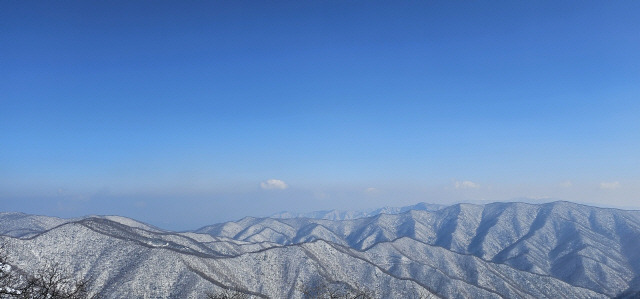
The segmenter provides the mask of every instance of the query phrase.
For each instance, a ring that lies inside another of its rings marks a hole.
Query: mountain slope
[[[239,221],[219,224],[200,228],[197,232],[241,240],[257,239],[283,244],[294,244],[300,240],[324,239],[328,234],[333,243],[363,250],[380,243],[406,237],[462,254],[469,254],[492,262],[504,264],[523,271],[555,277],[569,283],[612,296],[626,290],[639,291],[640,287],[637,282],[640,275],[640,211],[631,211],[598,208],[565,202],[555,202],[539,205],[520,203],[496,203],[485,205],[459,204],[436,211],[410,211],[395,215],[380,214],[372,217],[341,221],[301,218],[292,219],[246,218]],[[324,227],[322,235],[316,235],[315,230],[309,230],[310,225]],[[279,232],[276,238],[271,234],[261,234],[267,228]]]
[[[284,219],[247,217],[237,221],[207,226],[192,232],[179,233],[161,230],[128,218],[112,216],[86,217],[79,219],[64,219],[5,213],[1,213],[0,231],[7,232],[0,239],[14,267],[29,272],[52,262],[62,265],[77,276],[94,278],[91,291],[107,298],[137,297],[200,298],[207,292],[230,287],[258,297],[283,298],[301,298],[303,289],[320,283],[367,290],[380,298],[409,298],[427,294],[447,298],[604,298],[640,292],[640,212],[598,208],[564,202],[555,202],[539,205],[520,203],[496,203],[484,205],[458,204],[434,211],[412,210],[399,214],[379,214],[375,216],[341,221],[305,218]]]
[[[3,242],[15,266],[28,271],[37,269],[48,262],[54,262],[73,270],[77,276],[93,277],[92,291],[108,298],[141,297],[202,298],[207,291],[214,291],[223,288],[234,288],[259,297],[284,298],[300,298],[302,288],[306,283],[318,281],[340,282],[355,288],[378,290],[380,298],[409,297],[413,294],[429,294],[428,290],[411,279],[399,279],[382,271],[373,264],[337,250],[326,242],[319,241],[298,246],[277,247],[230,257],[220,257],[214,253],[210,254],[172,244],[168,246],[157,246],[144,236],[134,237],[130,231],[115,231],[131,229],[112,223],[108,224],[102,221],[81,221],[67,223],[32,238],[22,239],[3,237]]]
[[[3,235],[17,237],[25,237],[32,236],[72,220],[65,219],[54,217],[24,214],[25,213],[9,212],[0,212],[0,235]]]
[[[381,214],[398,214],[413,210],[437,211],[447,206],[422,202],[417,204],[408,206],[398,207],[385,207],[371,210],[361,211],[328,210],[303,213],[298,213],[285,211],[271,215],[269,218],[283,219],[296,218],[307,218],[331,220],[349,220],[375,216]]]

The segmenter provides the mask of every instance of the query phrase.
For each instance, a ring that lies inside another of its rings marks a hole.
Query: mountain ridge
[[[239,220],[215,224],[190,231],[176,232],[161,230],[132,219],[116,216],[102,216],[47,221],[39,216],[8,217],[9,213],[0,213],[0,238],[16,267],[27,270],[34,269],[44,260],[55,261],[72,269],[78,277],[97,277],[92,292],[108,298],[116,298],[129,291],[144,297],[151,294],[164,298],[200,298],[204,292],[232,288],[260,297],[281,298],[302,298],[301,288],[311,282],[344,282],[349,288],[374,290],[380,298],[399,298],[421,294],[449,298],[604,298],[639,292],[640,262],[640,211],[601,208],[567,202],[540,204],[519,203],[457,204],[433,211],[410,210],[397,214],[380,213],[370,217],[342,220],[295,218],[246,217]],[[59,221],[63,223],[35,234],[22,235],[14,233],[19,224],[33,230]],[[188,287],[193,289],[176,291]]]
[[[273,214],[264,218],[276,218],[280,219],[301,218],[308,218],[332,220],[348,220],[369,217],[381,214],[397,214],[412,210],[427,210],[434,211],[446,207],[446,205],[426,203],[427,202],[421,202],[416,204],[407,206],[393,207],[388,206],[380,208],[364,210],[337,210],[337,209],[306,212],[299,213],[295,212],[284,211]]]

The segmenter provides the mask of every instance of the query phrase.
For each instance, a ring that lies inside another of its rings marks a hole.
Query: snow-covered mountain
[[[45,231],[66,223],[81,220],[82,218],[73,218],[67,219],[55,217],[36,215],[14,212],[0,212],[0,235],[24,238],[36,235]],[[104,216],[92,215],[84,217],[85,218],[99,218],[111,220],[131,227],[140,228],[153,231],[163,231],[160,229],[155,227],[126,217],[118,216]]]
[[[412,210],[416,210],[435,211],[446,207],[445,205],[425,203],[425,201],[417,204],[408,206],[398,207],[386,207],[368,210],[344,211],[346,210],[331,210],[317,211],[305,213],[298,213],[286,211],[281,212],[268,216],[271,218],[278,218],[282,219],[295,218],[308,218],[334,220],[347,220],[375,216],[381,214],[397,214]]]
[[[205,294],[231,288],[257,297],[272,298],[302,298],[305,287],[321,283],[368,291],[378,298],[423,298],[427,296],[449,298],[607,298],[619,296],[632,296],[640,291],[640,211],[597,208],[565,202],[554,202],[545,204],[497,203],[483,205],[459,204],[435,210],[416,209],[398,213],[379,213],[374,216],[347,220],[300,218],[283,219],[249,217],[236,221],[207,226],[191,232],[169,232],[123,217],[90,217],[68,220],[40,216],[0,214],[0,239],[13,267],[28,272],[53,262],[63,266],[78,277],[91,277],[90,292],[108,298],[203,298]]]

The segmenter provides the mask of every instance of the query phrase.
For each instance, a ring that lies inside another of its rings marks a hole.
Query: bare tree
[[[18,270],[11,266],[7,258],[5,248],[2,243],[0,246],[0,298],[35,299],[82,299],[89,298],[88,293],[89,280],[83,279],[75,279],[68,273],[71,271],[65,271],[61,265],[56,263],[52,263],[39,270],[34,274],[18,274]]]
[[[4,244],[0,244],[0,298],[12,298],[20,295],[21,291],[15,288],[18,284],[19,280],[17,275],[12,266],[8,263],[6,254],[4,248]]]
[[[29,277],[23,287],[19,289],[23,295],[19,298],[40,299],[83,299],[88,298],[88,288],[89,284],[88,280],[82,279],[76,279],[69,275],[67,270],[65,272],[60,264],[53,263],[38,271],[34,275]]]

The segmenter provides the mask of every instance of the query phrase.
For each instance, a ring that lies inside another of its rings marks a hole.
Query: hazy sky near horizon
[[[265,215],[284,210],[303,211],[333,208],[352,209],[412,204],[421,201],[437,203],[508,200],[516,198],[559,199],[606,205],[640,208],[640,1],[407,1],[55,1],[2,1],[0,8],[0,209],[69,217],[90,214],[120,214],[170,228],[188,228],[249,215]]]

